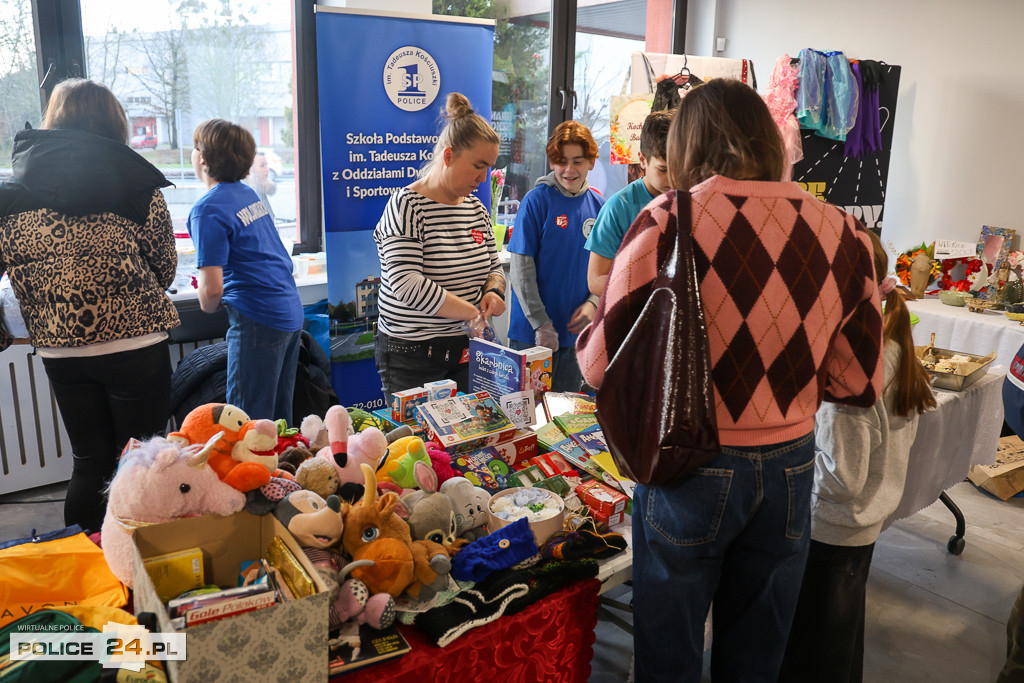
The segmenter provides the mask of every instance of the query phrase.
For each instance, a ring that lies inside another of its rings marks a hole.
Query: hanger
[[[684,54],[684,63],[677,74],[672,77],[672,78],[680,88],[689,88],[692,74],[688,68],[688,56]]]

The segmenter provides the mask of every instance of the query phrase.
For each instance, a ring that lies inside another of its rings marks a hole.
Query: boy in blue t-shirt
[[[508,248],[511,254],[510,273],[512,288],[508,345],[517,350],[539,345],[552,349],[552,391],[579,391],[583,381],[575,356],[576,335],[594,318],[598,297],[591,297],[587,285],[587,252],[583,246],[605,199],[587,185],[587,176],[597,157],[597,146],[589,130],[578,121],[565,121],[557,127],[548,142],[546,150],[552,172],[539,180],[521,202]]]
[[[639,213],[657,196],[673,188],[668,177],[666,154],[666,138],[675,111],[658,111],[648,115],[642,127],[640,145],[640,164],[646,175],[631,183],[611,197],[603,207],[585,245],[590,252],[587,276],[589,291],[599,296],[603,293],[612,262],[628,230]]]
[[[292,261],[270,216],[254,190],[240,182],[249,172],[255,153],[255,140],[245,128],[222,119],[212,119],[199,124],[193,133],[194,147],[190,157],[196,175],[209,191],[193,205],[186,223],[197,252],[199,304],[203,312],[214,313],[223,302],[231,325],[226,335],[228,345],[227,402],[239,408],[253,419],[285,419],[291,425],[293,395],[303,317],[301,301],[292,273]]]

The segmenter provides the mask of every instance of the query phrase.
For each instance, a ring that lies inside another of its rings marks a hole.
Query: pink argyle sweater
[[[865,407],[873,406],[882,387],[881,316],[870,243],[859,221],[838,208],[818,200],[792,183],[737,181],[715,175],[692,189],[692,216],[696,264],[709,339],[716,413],[721,445],[739,446],[768,445],[798,438],[813,430],[815,413],[823,400]],[[580,367],[589,384],[600,386],[606,368],[648,299],[659,268],[675,244],[676,194],[674,190],[655,199],[641,212],[626,235],[613,265],[593,323],[579,336],[576,349]]]

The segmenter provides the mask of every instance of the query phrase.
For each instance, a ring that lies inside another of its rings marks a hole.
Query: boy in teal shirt
[[[586,241],[585,248],[590,251],[587,275],[588,286],[591,293],[600,296],[604,289],[612,262],[629,228],[637,216],[649,202],[662,193],[672,189],[668,176],[666,157],[666,138],[675,111],[660,111],[649,114],[642,127],[640,145],[640,163],[645,173],[643,177],[631,183],[611,197],[600,210],[594,227]]]

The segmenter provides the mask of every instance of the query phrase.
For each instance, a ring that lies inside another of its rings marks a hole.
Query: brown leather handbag
[[[714,457],[720,450],[715,413],[709,346],[694,259],[690,193],[678,192],[676,202],[676,247],[659,271],[652,292],[632,328],[609,363],[597,396],[597,416],[615,463],[623,474],[639,483],[657,486],[671,485]]]

